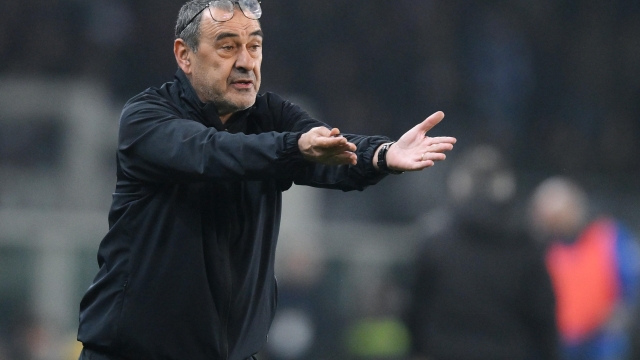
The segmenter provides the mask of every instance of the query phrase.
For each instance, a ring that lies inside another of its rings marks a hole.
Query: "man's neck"
[[[230,114],[223,114],[225,115],[220,114],[219,117],[222,123],[225,124],[228,119],[234,114],[232,113],[228,113]]]

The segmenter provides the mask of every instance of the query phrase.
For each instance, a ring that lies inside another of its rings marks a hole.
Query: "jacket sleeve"
[[[227,180],[255,180],[267,178],[279,178],[290,176],[291,169],[299,167],[304,163],[297,144],[299,134],[294,132],[266,132],[258,134],[233,134],[211,128],[193,120],[181,118],[178,112],[160,98],[152,95],[146,95],[143,99],[128,103],[121,114],[118,150],[118,159],[122,173],[129,177],[150,182],[162,182],[173,181],[184,182],[210,179]]]
[[[314,163],[309,163],[302,169],[294,174],[294,182],[299,185],[307,185],[322,188],[339,189],[344,191],[359,190],[364,190],[367,186],[376,184],[387,175],[380,172],[373,167],[372,160],[375,151],[381,144],[391,141],[388,137],[380,136],[369,136],[349,134],[343,134],[348,140],[356,145],[357,149],[358,163],[354,166],[349,165],[331,166]],[[274,94],[270,94],[272,103],[281,104],[282,124],[282,130],[297,133],[303,133],[317,126],[332,127],[312,118],[298,106],[288,101],[283,100]]]

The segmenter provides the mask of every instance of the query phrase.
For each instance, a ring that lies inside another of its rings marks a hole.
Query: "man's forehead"
[[[220,22],[213,20],[208,11],[203,11],[201,22],[201,34],[208,37],[217,37],[220,33],[233,34],[241,37],[258,36],[262,36],[261,27],[259,21],[247,18],[239,9],[236,9],[233,18],[225,22]]]

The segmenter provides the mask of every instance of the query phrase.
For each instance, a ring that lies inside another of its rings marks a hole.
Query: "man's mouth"
[[[235,80],[231,82],[231,84],[234,88],[239,89],[248,89],[253,88],[253,84],[254,84],[253,80],[247,79],[238,79],[240,80]]]

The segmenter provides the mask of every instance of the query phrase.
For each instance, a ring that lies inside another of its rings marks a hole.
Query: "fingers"
[[[457,141],[457,139],[453,137],[447,137],[444,136],[440,137],[427,137],[427,143],[430,144],[444,143],[455,144]]]
[[[327,160],[329,162],[336,165],[341,165],[345,164],[356,165],[357,163],[357,156],[355,153],[351,152],[344,152],[334,156]]]
[[[428,146],[423,150],[426,152],[436,152],[440,153],[446,151],[450,151],[453,149],[454,145],[451,143],[436,143]]]
[[[341,134],[339,129],[337,128],[333,128],[330,130],[325,127],[317,127],[310,130],[310,132],[314,132],[318,137],[326,137],[339,139],[343,139],[343,137],[339,134]]]
[[[356,150],[356,145],[348,141],[348,139],[340,135],[340,131],[338,128],[334,128],[329,131],[327,128],[321,128],[325,130],[318,130],[319,135],[315,139],[314,147],[315,146],[331,153],[332,154],[336,154],[345,151],[350,151],[352,152]]]
[[[331,130],[323,126],[319,126],[321,127],[316,127],[309,130],[309,133],[312,133],[317,136],[322,136],[326,137],[333,136],[332,133],[335,130],[340,131],[336,128],[335,128]]]
[[[435,165],[435,162],[432,160],[425,160],[423,161],[419,161],[413,164],[409,169],[405,170],[406,171],[418,171],[431,167]]]
[[[346,150],[353,151],[357,150],[355,144],[348,142],[347,138],[341,137],[316,137],[314,145],[318,147],[327,149],[334,148],[338,149],[342,151]]]
[[[421,154],[417,160],[418,161],[422,162],[427,161],[433,161],[431,162],[439,161],[443,161],[446,159],[446,155],[442,153],[430,152],[426,152],[422,154]]]
[[[439,144],[434,144],[427,147],[423,152],[416,155],[414,157],[418,162],[422,162],[429,161],[433,162],[438,161],[444,161],[446,158],[445,151],[449,151],[453,149],[453,144],[447,143],[437,143]]]
[[[298,143],[301,151],[305,159],[316,162],[329,165],[357,164],[357,155],[354,153],[357,148],[355,144],[349,142],[348,139],[340,135],[339,129],[335,128],[330,130],[324,127],[316,127],[301,136]]]
[[[343,152],[338,154],[332,155],[324,155],[316,158],[315,161],[322,164],[329,165],[357,165],[357,154],[350,152]]]

